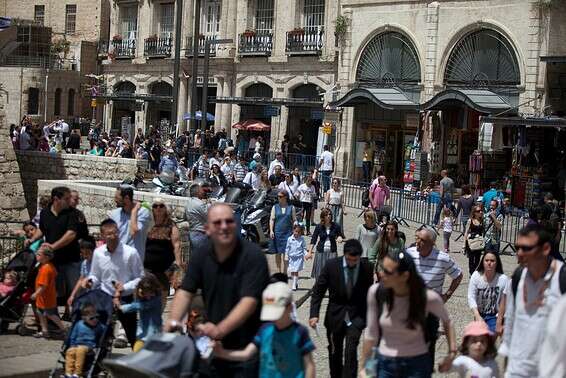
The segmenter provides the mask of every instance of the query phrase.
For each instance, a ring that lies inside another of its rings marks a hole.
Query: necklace
[[[543,277],[544,282],[540,289],[538,290],[537,295],[533,302],[531,303],[528,302],[528,291],[526,283],[523,283],[523,298],[525,309],[530,308],[537,308],[541,307],[544,303],[545,297],[545,291],[549,286],[556,269],[556,265],[554,259],[549,266]]]

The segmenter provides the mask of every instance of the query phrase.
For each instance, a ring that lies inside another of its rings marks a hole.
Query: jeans
[[[327,336],[328,342],[330,374],[331,378],[345,378],[349,377],[353,378],[357,377],[358,367],[357,349],[362,331],[353,325],[347,327],[345,323],[337,329],[327,330]]]
[[[330,188],[330,184],[332,171],[320,171],[322,184],[323,190],[323,194],[325,194]]]
[[[370,161],[363,161],[362,163],[363,175],[364,183],[369,183],[371,182],[371,178],[372,162]]]
[[[118,310],[117,313],[117,317],[121,324],[125,332],[128,343],[130,344],[133,349],[136,341],[137,319],[137,312],[124,313]],[[132,303],[134,299],[132,294],[128,296],[123,296],[120,301],[124,304]]]
[[[491,315],[485,314],[480,314],[483,319],[487,325],[489,329],[492,333],[495,333],[496,331],[496,325],[497,315],[495,314]]]
[[[426,378],[431,377],[433,368],[432,361],[428,353],[422,355],[411,357],[387,357],[382,355],[378,355],[377,371],[376,378]]]
[[[447,232],[445,231],[443,232],[444,248],[447,253],[449,250],[450,242],[451,232]]]
[[[486,251],[489,250],[499,253],[500,249],[500,244],[499,242],[495,243],[491,240],[490,240],[485,243],[485,249]]]
[[[67,299],[70,295],[80,277],[80,262],[69,262],[71,263],[61,264],[56,267],[57,271],[56,284],[56,288],[58,300],[59,303],[63,302],[65,303]]]
[[[198,250],[202,248],[206,248],[208,244],[208,239],[206,234],[202,232],[196,231],[190,231],[189,233],[189,237],[191,250]]]
[[[456,214],[456,210],[453,203],[452,196],[448,194],[446,195],[440,199],[440,201],[437,206],[433,221],[433,224],[436,225],[439,223],[440,215],[444,207],[449,207],[452,212],[452,214]]]

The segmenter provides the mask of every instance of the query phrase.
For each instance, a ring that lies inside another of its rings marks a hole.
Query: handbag
[[[484,238],[480,235],[478,235],[473,238],[468,238],[468,246],[471,251],[479,251],[484,249],[485,247],[485,242]]]

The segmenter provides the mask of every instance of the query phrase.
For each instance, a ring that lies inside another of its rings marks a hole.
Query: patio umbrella
[[[270,130],[271,126],[266,124],[261,121],[252,119],[244,121],[241,121],[233,125],[232,128],[241,130],[256,131],[266,131]]]
[[[212,122],[215,121],[215,116],[209,113],[206,113],[206,119],[208,122]],[[194,119],[197,120],[202,120],[202,113],[201,111],[197,111],[196,113],[195,111],[195,115]],[[183,119],[186,120],[188,120],[193,119],[193,118],[190,112],[183,114]]]

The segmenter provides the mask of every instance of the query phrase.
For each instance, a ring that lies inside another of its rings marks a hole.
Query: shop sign
[[[328,135],[331,135],[332,133],[332,123],[328,122],[324,122],[322,126],[323,132],[324,133]]]
[[[314,120],[320,120],[324,119],[324,115],[325,115],[323,110],[313,109],[311,111],[311,119]]]
[[[265,117],[269,117],[278,116],[280,112],[280,108],[275,106],[265,106],[264,109],[264,115]]]
[[[92,99],[91,102],[91,108],[96,108],[97,106],[97,101],[96,99]]]

